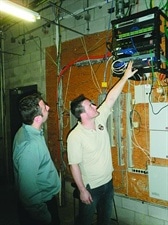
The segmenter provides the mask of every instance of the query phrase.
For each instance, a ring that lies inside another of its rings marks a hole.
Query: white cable
[[[104,81],[106,81],[106,78],[107,70],[109,62],[114,56],[110,56],[107,61],[105,66],[104,75]]]
[[[71,72],[72,68],[70,66],[68,77],[68,79],[65,92],[64,103],[64,107],[63,107],[65,110],[65,107],[67,99],[67,95],[70,81]]]
[[[127,63],[126,63],[121,60],[116,60],[112,63],[111,68],[112,73],[114,73],[118,75],[123,75],[123,73],[124,73],[127,66]],[[118,66],[116,66],[114,65],[118,63],[119,64],[122,64]]]
[[[80,38],[81,41],[84,49],[85,51],[85,53],[88,59],[90,65],[92,78],[94,84],[99,92],[101,93],[101,89],[96,76],[92,66],[91,62],[89,58],[88,52],[85,41],[84,37]]]

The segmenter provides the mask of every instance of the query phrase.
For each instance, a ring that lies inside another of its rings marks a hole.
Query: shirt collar
[[[24,124],[23,123],[23,128],[25,128],[28,132],[36,135],[40,135],[43,136],[44,134],[44,133],[43,129],[41,129],[39,130],[30,125]]]

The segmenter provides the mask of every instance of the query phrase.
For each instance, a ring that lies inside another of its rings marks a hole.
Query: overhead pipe
[[[116,18],[119,18],[117,19],[122,18],[123,18],[125,14],[124,11],[125,6],[124,8],[125,3],[124,0],[116,0]]]

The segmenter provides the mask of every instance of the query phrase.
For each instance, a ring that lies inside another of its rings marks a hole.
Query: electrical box
[[[134,85],[135,95],[135,104],[142,103],[149,103],[149,95],[151,91],[151,85],[149,84],[145,84],[141,85]]]
[[[150,139],[150,156],[153,157],[159,158],[168,159],[168,103],[166,102],[162,102],[164,103],[151,103],[149,106],[149,119]]]
[[[112,40],[111,49],[112,53],[115,57],[116,63],[113,65],[115,69],[122,68],[123,64],[121,63],[126,63],[131,60],[134,61],[133,66],[138,69],[138,72],[130,79],[139,80],[143,77],[145,78],[145,73],[149,73],[155,71],[167,74],[168,70],[166,60],[168,57],[168,37],[167,33],[168,21],[168,17],[157,7],[137,13],[131,15],[126,17],[111,21],[112,27]],[[121,76],[121,74],[114,72],[113,76]]]
[[[152,130],[157,130],[168,131],[168,102],[160,102],[156,103],[151,103],[149,106],[149,129]]]
[[[160,166],[150,165],[148,166],[149,184],[149,193],[150,197],[152,197],[158,199],[165,200],[163,201],[168,201],[168,167],[164,166]]]
[[[168,131],[163,131],[151,130],[150,133],[150,156],[153,157],[159,158],[168,159]]]

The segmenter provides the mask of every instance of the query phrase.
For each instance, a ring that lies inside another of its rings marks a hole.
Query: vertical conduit
[[[118,152],[118,164],[119,166],[123,166],[125,163],[124,164],[123,152],[124,148],[123,141],[123,125],[122,121],[123,115],[123,110],[122,105],[124,104],[122,104],[124,100],[124,93],[121,93],[117,99],[115,103],[113,109],[114,107],[114,117],[115,123],[116,139],[116,144]]]
[[[8,177],[8,160],[7,143],[7,139],[6,128],[5,123],[6,125],[5,110],[5,99],[4,101],[5,93],[5,78],[4,61],[4,52],[3,54],[4,48],[3,33],[4,32],[0,31],[0,107],[0,115],[1,119],[0,126],[0,140],[2,144],[1,147],[0,158],[1,160],[1,156],[3,161],[4,162],[0,162],[1,164],[1,171],[4,178]]]
[[[132,153],[133,149],[132,142],[132,132],[131,121],[130,114],[132,109],[131,108],[131,93],[127,93],[126,96],[126,119],[127,135],[126,133],[127,140],[127,144],[128,160],[128,165],[127,163],[128,168],[134,167],[133,166]]]
[[[116,18],[119,18],[117,19],[122,18],[124,17],[124,3],[125,5],[124,0],[116,0]]]
[[[63,206],[65,203],[65,188],[64,169],[64,165],[63,156],[64,152],[63,141],[63,106],[62,87],[62,79],[57,78],[59,79],[56,80],[60,82],[57,83],[57,100],[58,118],[59,134],[60,152],[60,166],[59,171],[61,183],[61,190],[59,194],[59,202],[60,206]],[[61,29],[59,17],[59,10],[57,10],[56,14],[55,12],[56,23],[59,25],[56,25],[56,41],[57,59],[57,74],[60,74],[61,66]],[[54,11],[54,8],[53,9]]]

